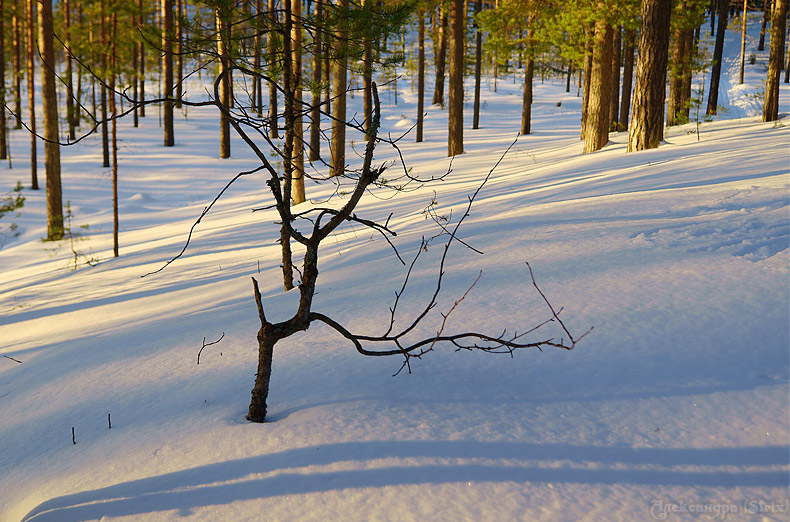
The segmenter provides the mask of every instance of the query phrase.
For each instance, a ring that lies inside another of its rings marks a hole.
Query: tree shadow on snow
[[[339,443],[288,450],[283,452],[212,464],[51,499],[34,508],[23,518],[23,522],[57,521],[64,522],[98,519],[104,516],[130,516],[227,504],[239,501],[359,488],[466,482],[535,482],[604,485],[788,488],[790,481],[787,471],[775,469],[790,462],[790,446],[696,449],[668,449],[463,441],[372,441]],[[340,462],[357,462],[360,469],[304,472],[296,468],[307,466],[328,466]],[[414,465],[391,464],[368,468],[367,460],[425,458],[427,463]],[[508,459],[507,465],[479,462],[474,459]],[[760,471],[732,470],[738,467],[751,468],[769,465],[773,470]],[[556,467],[557,461],[570,462],[562,467]],[[695,466],[694,470],[677,468]],[[715,468],[702,471],[699,467]],[[466,463],[454,463],[463,458]]]

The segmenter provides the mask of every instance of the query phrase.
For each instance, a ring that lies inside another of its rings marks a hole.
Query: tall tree
[[[608,142],[609,121],[611,98],[611,87],[613,30],[608,20],[603,18],[595,22],[595,38],[593,46],[591,75],[587,105],[587,116],[584,129],[584,152],[587,153],[596,151],[604,147]],[[599,4],[601,12],[605,12],[605,5]]]
[[[343,175],[345,168],[345,149],[346,145],[345,134],[346,102],[348,59],[347,51],[348,45],[348,28],[342,13],[349,10],[349,0],[339,0],[337,7],[341,12],[341,16],[338,20],[338,27],[335,33],[334,46],[335,59],[332,68],[332,82],[334,91],[331,111],[332,115],[332,128],[330,166],[330,176]]]
[[[7,159],[8,156],[6,144],[7,143],[6,112],[5,106],[6,102],[5,73],[5,27],[3,17],[3,0],[0,0],[0,159]]]
[[[743,84],[744,78],[745,61],[746,41],[746,32],[748,9],[748,0],[744,0],[743,3],[742,16],[741,39],[740,58],[739,81],[739,85]]]
[[[65,68],[66,106],[66,116],[69,132],[69,139],[73,141],[76,137],[76,127],[74,113],[75,111],[73,89],[73,61],[71,37],[71,4],[70,0],[63,0],[63,7],[64,22],[63,33],[64,50]]]
[[[444,106],[445,62],[446,64],[448,24],[449,22],[447,10],[441,2],[439,9],[439,14],[440,22],[438,30],[438,52],[434,54],[435,70],[435,84],[432,104]]]
[[[40,32],[39,39],[39,52],[41,59],[42,93],[44,122],[46,183],[47,205],[47,240],[60,240],[64,234],[63,219],[61,181],[61,172],[57,100],[56,91],[53,14],[52,7],[52,0],[40,0],[40,7],[38,15]]]
[[[321,114],[321,99],[322,91],[321,87],[323,64],[323,36],[322,32],[323,18],[323,0],[316,0],[314,3],[314,17],[316,26],[313,31],[313,50],[312,73],[311,96],[310,131],[310,140],[308,160],[312,162],[320,160],[321,138],[320,126]]]
[[[466,13],[464,9],[464,0],[451,0],[450,25],[450,39],[448,123],[448,156],[455,156],[463,153],[463,104],[464,90],[463,86],[464,64],[464,47],[466,20]]]
[[[479,129],[480,103],[481,73],[482,69],[482,31],[478,25],[477,16],[482,10],[483,0],[475,0],[475,8],[474,6],[475,18],[474,24],[475,32],[475,83],[474,92],[473,129]],[[424,53],[424,47],[420,48]],[[423,23],[422,18],[420,23]]]
[[[27,0],[26,7],[27,41],[28,58],[27,62],[28,100],[30,137],[31,186],[31,190],[38,190],[39,188],[37,173],[37,148],[36,127],[35,104],[35,67],[36,39],[35,35],[36,23],[36,12],[37,0]]]
[[[220,111],[220,158],[224,159],[229,158],[231,154],[230,131],[230,120],[227,111],[231,106],[231,95],[229,69],[231,65],[230,60],[230,46],[231,40],[229,32],[230,20],[230,6],[226,3],[219,3],[215,9],[215,16],[217,31],[217,52],[220,58],[221,76],[219,83],[219,99],[225,110]]]
[[[419,143],[423,141],[424,113],[425,79],[425,11],[421,8],[418,13],[418,90],[417,113],[416,142]]]
[[[622,27],[618,25],[614,31],[614,35],[612,59],[611,86],[610,111],[610,129],[614,130],[618,130],[619,116],[620,72],[621,60],[622,32]]]
[[[670,26],[672,7],[672,0],[642,0],[642,16],[639,47],[639,57],[636,74],[631,123],[629,129],[629,151],[636,151],[658,147],[663,138],[664,112]]]
[[[138,78],[139,82],[139,117],[145,117],[145,67],[146,55],[145,42],[141,38],[137,44],[139,68],[139,74]],[[137,6],[138,18],[140,25],[144,25],[145,21],[145,14],[143,0],[137,0]]]
[[[110,152],[110,142],[108,117],[108,95],[106,83],[102,81],[100,87],[101,130],[102,142],[103,161],[102,165],[105,169],[111,167]],[[108,35],[106,6],[106,0],[100,0],[99,5],[100,33],[100,43],[98,50],[100,53],[100,64],[103,76],[108,73],[108,49],[110,42]]]
[[[21,79],[24,73],[23,69],[21,56],[25,45],[25,41],[21,34],[21,19],[25,17],[20,15],[23,9],[20,5],[20,0],[12,0],[14,9],[12,18],[13,36],[13,71],[14,113],[16,116],[15,129],[22,129],[21,118],[22,114],[21,101]]]
[[[764,106],[762,120],[766,122],[774,121],[778,119],[779,100],[779,77],[782,66],[785,41],[786,19],[788,11],[788,0],[775,0],[772,19],[770,37],[770,44],[769,65],[766,82]]]
[[[268,0],[267,7],[268,21],[270,29],[267,40],[268,63],[268,74],[273,79],[277,78],[278,69],[277,68],[278,61],[277,57],[278,51],[278,34],[274,29],[277,25],[277,12],[276,0]],[[273,81],[269,83],[269,124],[270,137],[275,138],[279,138],[278,125],[278,97],[276,84]]]
[[[618,119],[618,130],[623,131],[627,130],[629,126],[629,116],[631,104],[632,84],[633,77],[636,30],[631,28],[626,30],[623,54],[623,74],[621,104]]]
[[[119,219],[118,196],[118,167],[117,124],[116,93],[116,76],[118,72],[117,45],[117,12],[113,8],[109,30],[110,52],[110,72],[109,107],[112,118],[111,138],[112,144],[112,158],[113,224],[113,257],[119,257]]]
[[[169,100],[164,102],[163,109],[164,146],[169,147],[174,146],[174,111],[173,92],[174,88],[173,53],[174,25],[173,27],[173,0],[161,0],[162,46],[162,62],[163,94]]]
[[[302,40],[302,21],[301,0],[292,0],[290,17],[292,17],[291,29],[292,55],[291,63],[292,69],[291,82],[291,89],[293,100],[293,118],[292,129],[294,134],[293,141],[292,166],[292,189],[291,198],[294,205],[299,204],[305,201],[304,158],[304,143],[303,120],[302,114],[303,110],[302,79],[302,55],[303,51]]]
[[[723,55],[724,40],[726,28],[728,20],[729,0],[718,0],[719,4],[718,15],[718,23],[714,51],[707,108],[706,115],[713,115],[717,113],[718,109],[718,95]]]

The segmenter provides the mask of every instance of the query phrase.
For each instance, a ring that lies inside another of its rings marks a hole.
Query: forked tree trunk
[[[642,0],[642,14],[641,33],[639,46],[640,52],[636,75],[632,118],[629,130],[629,151],[636,151],[658,147],[663,137],[664,115],[664,105],[666,97],[666,82],[670,23],[672,0]]]
[[[464,11],[464,0],[451,0],[451,13],[449,77],[448,144],[448,157],[463,154],[463,100],[464,90],[463,85],[465,25],[466,15]]]
[[[762,120],[766,122],[774,121],[778,119],[779,109],[779,81],[780,73],[783,63],[783,55],[785,40],[786,19],[788,10],[788,0],[775,0],[771,26],[770,43],[769,66],[767,75],[763,114]]]
[[[613,29],[606,20],[599,20],[595,25],[595,42],[593,46],[593,60],[591,73],[590,88],[587,105],[587,115],[584,133],[584,153],[594,152],[604,147],[608,142],[608,137],[611,93],[612,51]]]
[[[57,101],[56,92],[55,63],[53,37],[54,33],[53,22],[52,0],[39,0],[39,26],[40,30],[39,41],[39,51],[41,58],[42,92],[44,119],[45,154],[47,209],[47,240],[60,240],[64,234],[61,183],[61,172]]]

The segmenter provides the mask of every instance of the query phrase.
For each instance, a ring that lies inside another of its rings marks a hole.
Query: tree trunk
[[[101,126],[102,146],[103,163],[102,164],[103,168],[108,168],[111,166],[110,157],[109,128],[107,114],[107,87],[105,82],[101,82],[100,91]],[[100,44],[99,49],[101,53],[100,58],[101,67],[105,72],[107,69],[107,46],[109,42],[107,37],[106,16],[106,5],[105,0],[100,0]]]
[[[595,41],[593,47],[593,60],[591,73],[590,88],[587,105],[587,115],[584,133],[584,153],[594,152],[604,147],[608,142],[609,121],[611,97],[611,85],[613,30],[606,20],[600,20],[595,23]]]
[[[262,51],[262,35],[264,31],[264,25],[262,24],[263,10],[263,4],[262,0],[255,0],[255,29],[253,65],[256,73],[261,73]],[[253,78],[253,88],[251,104],[254,112],[261,116],[262,114],[262,79],[257,76]]]
[[[372,28],[368,25],[364,28],[363,41],[362,75],[363,81],[363,118],[365,133],[365,140],[367,141],[371,138],[370,131],[372,127],[372,71],[373,53],[372,44]],[[369,12],[371,6],[372,0],[363,0],[362,7],[365,12]],[[396,95],[396,105],[397,103],[397,93]]]
[[[594,28],[591,28],[586,31],[588,34],[586,39],[585,52],[585,61],[583,75],[583,88],[582,109],[581,122],[580,139],[584,140],[589,110],[589,104],[590,86],[592,77],[593,59],[593,45],[589,33],[594,32]]]
[[[176,108],[182,108],[182,103],[183,87],[182,83],[183,75],[183,30],[180,18],[183,7],[183,0],[176,0],[175,7],[177,15],[174,20],[175,28],[175,41],[176,63],[175,90],[176,88],[175,96],[176,100],[175,105]]]
[[[783,63],[783,53],[785,42],[786,19],[788,10],[788,0],[776,0],[774,8],[771,26],[770,43],[769,65],[766,82],[764,108],[762,120],[766,122],[774,121],[778,119],[779,112],[779,81],[780,73]]]
[[[332,128],[330,166],[330,176],[343,175],[345,168],[345,151],[346,143],[345,136],[346,100],[348,59],[346,53],[348,42],[348,30],[344,20],[340,20],[340,26],[337,31],[334,45],[336,58],[333,64],[333,81],[334,97],[332,103]],[[347,10],[349,6],[349,0],[341,0],[337,3],[341,11]]]
[[[7,159],[8,155],[7,148],[7,141],[6,114],[5,105],[6,101],[5,78],[5,28],[2,15],[0,15],[0,159]],[[0,0],[0,13],[3,13],[4,1]]]
[[[786,54],[785,61],[785,70],[784,83],[790,83],[790,52],[789,50]],[[790,39],[790,35],[788,35],[788,39]]]
[[[258,367],[254,387],[251,393],[251,400],[248,412],[247,419],[253,422],[264,423],[267,411],[267,399],[269,390],[271,375],[273,353],[273,349],[278,339],[273,325],[269,323],[263,323],[257,335],[259,348],[258,353]],[[260,301],[260,296],[256,291],[256,298]]]
[[[447,50],[448,16],[447,11],[444,7],[440,7],[440,13],[441,24],[439,30],[439,35],[438,54],[434,54],[436,77],[432,104],[444,106],[444,88],[445,66]]]
[[[419,143],[423,141],[424,111],[425,79],[425,12],[421,8],[418,13],[419,20],[418,37],[418,89],[417,112],[416,142]]]
[[[624,55],[623,80],[621,102],[618,120],[618,131],[626,131],[629,127],[629,117],[631,105],[631,98],[633,77],[634,65],[635,37],[636,33],[634,29],[628,29],[625,34]]]
[[[22,129],[21,119],[22,115],[21,100],[22,96],[21,91],[21,79],[23,74],[21,54],[25,44],[20,33],[20,13],[21,9],[19,3],[20,0],[12,0],[14,5],[14,12],[12,20],[13,30],[13,42],[14,46],[13,59],[13,68],[14,72],[13,79],[14,101],[14,112],[16,116],[15,129]]]
[[[164,146],[169,147],[174,146],[174,102],[170,101],[173,97],[173,34],[173,0],[161,0],[162,38],[162,73],[164,82],[163,89],[163,95],[169,100],[164,102],[163,107],[164,142]]]
[[[741,41],[740,58],[739,81],[739,85],[743,83],[744,77],[745,61],[746,39],[746,32],[747,18],[748,8],[747,1],[749,0],[744,0],[743,8],[742,21]]]
[[[116,79],[117,59],[116,37],[117,31],[117,13],[113,12],[112,16],[111,33],[111,60],[110,83],[110,113],[112,117],[112,178],[113,200],[113,253],[114,257],[119,257],[119,220],[118,197],[118,166],[117,143],[117,128],[115,92]]]
[[[692,29],[687,30],[684,34],[686,41],[685,47],[687,51],[687,55],[683,62],[684,71],[683,76],[683,80],[679,105],[683,121],[688,122],[690,118],[691,96],[693,69],[693,62],[697,55],[698,51],[698,42],[699,26],[696,30]]]
[[[71,18],[71,9],[70,0],[63,0],[64,27],[63,34],[64,49],[65,69],[66,105],[66,117],[69,130],[69,139],[72,141],[76,139],[76,130],[74,120],[74,113],[75,109],[73,91],[73,76],[72,65],[73,57],[71,51],[71,38],[70,34]]]
[[[228,33],[228,13],[223,6],[218,6],[215,11],[217,34],[217,51],[220,58],[221,74],[221,78],[219,84],[219,101],[225,109],[230,109],[230,98],[229,77],[228,70],[230,66],[230,59],[228,47],[230,39]],[[229,158],[231,154],[230,131],[230,124],[228,116],[224,110],[220,110],[220,151],[219,158],[224,159]]]
[[[680,26],[675,31],[673,36],[674,44],[672,54],[672,64],[669,68],[670,77],[669,92],[667,107],[666,123],[667,127],[673,126],[678,124],[678,114],[681,110],[681,95],[685,70],[684,63],[687,55],[685,32]]]
[[[145,46],[142,40],[137,45],[138,52],[139,72],[139,115],[142,119],[145,115]],[[145,22],[143,14],[143,0],[138,0],[137,6],[140,25],[144,25]]]
[[[292,52],[291,64],[293,69],[292,75],[293,109],[293,130],[294,136],[293,140],[292,173],[292,203],[296,205],[305,202],[304,167],[304,139],[302,111],[303,110],[302,79],[302,21],[301,0],[292,0],[291,7],[292,24],[291,28]]]
[[[759,41],[757,49],[759,52],[764,50],[765,37],[767,21],[770,17],[771,13],[771,8],[772,0],[762,0],[763,10],[763,14]]]
[[[523,97],[521,127],[520,135],[526,135],[531,133],[531,107],[533,99],[533,86],[534,64],[534,60],[531,54],[526,57],[525,78]]]
[[[311,162],[320,160],[321,138],[320,128],[321,110],[321,98],[322,92],[321,88],[323,57],[323,36],[321,28],[323,24],[323,1],[317,0],[314,6],[314,12],[316,28],[314,29],[313,44],[312,78],[311,97],[312,106],[311,111],[309,161]]]
[[[37,0],[40,2],[39,17],[40,38],[39,49],[41,60],[42,93],[44,120],[46,183],[47,207],[47,240],[60,240],[64,234],[61,183],[61,173],[57,101],[56,92],[55,63],[53,37],[54,33],[53,22],[52,0]]]
[[[636,74],[632,119],[629,131],[629,151],[636,151],[658,147],[663,138],[664,106],[666,95],[666,81],[672,0],[643,0],[641,9],[642,17],[639,47],[640,51]]]
[[[448,145],[448,157],[463,154],[463,106],[464,88],[463,84],[464,62],[464,47],[466,14],[463,9],[464,5],[464,0],[451,0],[451,12],[449,78]]]
[[[482,34],[475,19],[474,25],[476,34],[475,61],[475,81],[474,100],[473,129],[479,129],[480,97],[481,80],[482,58]],[[482,0],[475,0],[475,14],[482,12]]]
[[[718,94],[723,54],[724,39],[728,17],[729,0],[719,0],[718,23],[713,59],[709,94],[706,115],[713,115],[717,113],[718,107]]]
[[[268,0],[267,9],[268,13],[270,30],[267,43],[268,47],[269,63],[269,76],[274,80],[277,76],[277,72],[275,66],[277,62],[277,42],[276,37],[277,33],[275,29],[277,24],[277,13],[276,0]],[[271,138],[279,138],[278,121],[278,96],[275,82],[269,82],[269,126]]]
[[[616,131],[618,128],[618,119],[620,80],[621,52],[622,42],[622,27],[618,26],[615,30],[613,46],[612,63],[611,90],[610,121],[610,129]]]
[[[35,111],[35,60],[34,62],[36,43],[35,35],[36,21],[36,10],[37,0],[28,0],[26,5],[28,53],[27,67],[28,83],[28,99],[29,115],[30,141],[31,185],[31,190],[38,190],[39,188],[37,173],[37,145]]]

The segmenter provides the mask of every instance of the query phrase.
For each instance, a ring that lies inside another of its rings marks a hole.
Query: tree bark
[[[176,16],[174,17],[175,33],[176,70],[175,79],[175,108],[182,108],[183,84],[182,86],[183,72],[183,31],[182,24],[180,19],[183,7],[183,0],[175,0],[175,8]]]
[[[365,135],[365,141],[371,139],[370,129],[372,128],[372,90],[373,40],[371,27],[369,24],[364,28],[363,41],[363,66],[362,70],[363,86],[363,112]],[[371,8],[372,0],[363,0],[362,4],[363,10],[367,11]],[[397,103],[397,94],[396,96],[396,105]]]
[[[666,95],[666,82],[670,24],[672,5],[671,0],[643,0],[641,9],[642,17],[639,47],[640,51],[636,74],[631,124],[629,130],[629,151],[636,151],[658,147],[663,138],[664,106]]]
[[[622,48],[622,27],[618,26],[615,30],[614,37],[612,59],[611,88],[610,123],[610,129],[616,131],[618,128],[618,117],[620,86],[621,46]]]
[[[321,102],[322,92],[321,88],[323,57],[323,36],[322,32],[323,18],[323,1],[315,0],[314,11],[316,28],[314,29],[313,44],[312,78],[311,97],[312,106],[311,111],[309,158],[311,162],[320,160],[321,138],[320,130],[321,108]]]
[[[277,24],[277,13],[276,0],[268,0],[267,9],[268,13],[270,30],[267,43],[268,47],[269,63],[269,76],[273,79],[277,77],[275,65],[277,62],[277,42],[275,37],[277,33],[275,29]],[[279,138],[278,119],[278,94],[275,82],[269,82],[269,133],[271,138]]]
[[[440,7],[440,19],[438,53],[434,55],[436,77],[432,104],[444,106],[444,88],[445,66],[447,50],[448,16],[447,11],[444,7]]]
[[[479,129],[480,103],[481,74],[482,66],[482,33],[477,25],[476,19],[474,25],[476,34],[475,53],[475,83],[474,98],[473,129]],[[475,0],[475,13],[476,15],[482,11],[482,0]]]
[[[718,107],[718,94],[723,54],[724,39],[728,18],[729,0],[719,0],[718,20],[718,24],[714,51],[709,93],[706,115],[713,115],[717,113]]]
[[[230,98],[229,77],[228,70],[230,66],[230,58],[228,46],[230,42],[228,31],[228,17],[229,15],[224,6],[218,6],[215,11],[217,32],[217,51],[220,57],[221,75],[219,86],[220,103],[228,110],[231,105]],[[229,158],[231,154],[230,129],[230,124],[228,116],[225,111],[220,111],[220,151],[219,158],[224,159]]]
[[[593,46],[591,75],[587,106],[587,115],[584,133],[584,153],[589,153],[602,149],[608,142],[609,118],[610,113],[613,30],[606,20],[600,20],[595,23],[595,41]]]
[[[303,108],[302,81],[302,45],[301,0],[292,0],[291,6],[292,26],[291,24],[292,56],[291,64],[293,69],[292,74],[293,109],[294,113],[293,128],[294,137],[293,142],[292,171],[292,203],[296,205],[305,202],[304,167],[304,137],[302,112]]]
[[[162,38],[162,71],[164,83],[163,88],[163,94],[169,100],[164,102],[163,107],[164,146],[169,147],[174,146],[174,102],[172,101],[173,95],[173,23],[173,0],[161,0]]]
[[[585,48],[585,61],[583,75],[583,87],[582,108],[581,123],[580,138],[584,141],[589,110],[590,84],[591,84],[593,63],[593,45],[590,32],[594,34],[594,25],[586,30],[587,36]]]
[[[28,83],[28,105],[29,111],[30,145],[31,179],[31,190],[38,190],[39,188],[37,173],[37,147],[35,109],[35,62],[34,62],[36,43],[35,33],[36,23],[36,10],[37,0],[27,0],[26,6],[28,53],[27,67]]]
[[[41,58],[42,93],[44,120],[46,183],[47,207],[47,240],[60,240],[64,234],[63,219],[61,181],[61,173],[57,101],[56,92],[55,63],[53,42],[54,38],[52,0],[38,0],[40,4],[39,14],[39,51]]]
[[[115,92],[116,79],[117,59],[116,37],[117,33],[117,13],[113,12],[112,17],[110,43],[111,41],[111,60],[110,83],[110,113],[112,117],[112,178],[113,200],[113,257],[119,257],[119,220],[118,197],[118,166],[117,143],[117,128]]]
[[[771,13],[771,8],[772,0],[762,0],[763,12],[760,35],[757,51],[763,51],[764,49],[765,38],[767,21],[770,17]]]
[[[336,36],[334,44],[336,57],[332,67],[334,96],[332,103],[332,129],[330,163],[330,176],[342,175],[345,170],[345,149],[346,145],[345,134],[347,75],[347,62],[348,30],[344,20],[340,20],[340,25],[336,32]],[[342,12],[349,9],[349,0],[339,0],[338,5]]]
[[[137,44],[139,68],[139,117],[145,117],[145,46],[142,40]],[[143,0],[138,0],[137,6],[140,25],[144,25],[145,22],[143,14]]]
[[[747,18],[748,8],[747,1],[749,0],[744,0],[743,6],[742,21],[741,39],[740,58],[739,81],[739,85],[743,84],[744,77],[745,61],[746,39],[746,32]]]
[[[7,148],[7,138],[6,113],[5,105],[6,101],[5,74],[5,27],[2,15],[0,15],[0,159],[7,159],[8,155]],[[4,1],[0,0],[0,13],[3,13]]]
[[[628,29],[625,34],[623,74],[622,94],[618,122],[618,131],[626,131],[629,127],[629,116],[630,112],[634,65],[635,39],[636,31],[633,29]]]
[[[463,84],[465,25],[466,17],[463,0],[451,0],[451,13],[449,78],[448,143],[448,157],[463,154],[463,106],[464,88]]]
[[[423,141],[424,113],[425,79],[425,12],[421,8],[418,13],[419,20],[418,37],[418,90],[417,113],[416,142],[419,143]]]
[[[774,121],[778,119],[779,111],[779,81],[780,73],[783,63],[783,54],[785,42],[786,19],[788,10],[788,0],[776,0],[774,6],[771,26],[770,43],[769,65],[766,82],[764,108],[762,120],[766,122]]]
[[[533,99],[533,87],[534,65],[534,60],[531,54],[529,54],[526,59],[525,74],[522,109],[521,130],[520,135],[526,135],[531,133],[531,107]]]
[[[13,68],[14,72],[13,79],[14,101],[14,112],[16,116],[15,129],[22,129],[21,118],[22,114],[21,101],[22,96],[21,91],[21,79],[23,74],[21,54],[25,44],[20,33],[20,13],[21,9],[19,3],[20,0],[13,0],[14,12],[12,19],[14,52],[13,53]]]
[[[672,54],[672,64],[669,68],[670,77],[669,90],[669,95],[667,103],[667,108],[666,123],[667,127],[673,126],[678,124],[678,114],[681,110],[681,95],[685,70],[683,64],[686,58],[687,51],[686,47],[687,41],[684,30],[679,26],[675,31],[673,36],[674,44]]]
[[[102,142],[103,168],[109,168],[111,165],[110,158],[109,127],[107,115],[107,87],[105,82],[101,82],[100,91],[101,129]],[[107,46],[109,42],[107,36],[106,5],[105,0],[100,0],[100,45],[99,49],[101,53],[100,58],[101,67],[106,75],[107,67]]]
[[[683,121],[688,122],[690,118],[691,96],[693,69],[693,61],[698,52],[698,42],[699,26],[696,30],[692,29],[687,30],[684,35],[686,42],[685,46],[687,55],[683,62],[684,72],[679,105]]]

